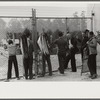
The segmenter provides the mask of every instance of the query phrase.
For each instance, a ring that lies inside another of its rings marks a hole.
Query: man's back
[[[66,40],[62,37],[58,38],[57,41],[56,39],[54,43],[57,44],[58,48],[58,52],[62,52],[60,53],[66,52],[67,48],[68,50],[68,45],[67,41],[64,41]]]

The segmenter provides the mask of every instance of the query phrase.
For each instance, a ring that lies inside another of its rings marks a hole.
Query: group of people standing
[[[78,50],[77,45],[77,40],[74,38],[70,36],[72,35],[68,34],[65,36],[64,37],[63,32],[59,32],[59,34],[58,32],[59,38],[54,41],[53,44],[56,44],[58,48],[58,53],[56,54],[58,54],[59,68],[58,69],[61,74],[64,74],[64,70],[68,68],[68,64],[71,59],[71,61],[72,72],[77,72],[76,66],[75,55]]]
[[[59,38],[52,42],[50,42],[44,29],[43,28],[43,33],[39,35],[38,44],[40,50],[42,54],[42,66],[43,64],[42,74],[43,78],[45,76],[46,68],[46,60],[48,65],[49,76],[52,76],[52,67],[50,57],[50,51],[53,45],[55,44],[57,46],[58,50],[57,54],[58,56],[59,66],[58,71],[59,69],[60,74],[64,74],[65,69],[69,68],[68,67],[68,64],[71,59],[71,66],[72,72],[77,72],[76,64],[75,55],[79,50],[77,46],[77,44],[78,38],[74,37],[71,36],[69,32],[67,35],[62,34],[64,33],[60,31],[58,33]],[[27,79],[33,79],[33,75],[32,71],[33,65],[33,53],[35,48],[34,48],[32,40],[30,39],[30,35],[31,35],[29,30],[27,29],[26,28],[21,37],[21,41],[20,42],[23,59],[23,62],[24,70],[23,74],[26,80]],[[90,72],[91,76],[89,76],[93,79],[97,77],[96,64],[97,46],[97,41],[95,37],[93,32],[89,32],[89,30],[86,30],[84,33],[81,48],[82,59],[83,57],[84,49],[86,49],[88,53],[88,65]],[[18,65],[16,57],[15,48],[16,48],[15,45],[12,40],[9,40],[8,52],[9,52],[8,66],[8,70],[7,79],[8,81],[11,77],[12,62],[13,64],[14,62],[15,70],[15,71],[17,79],[19,79]]]
[[[32,41],[31,39],[30,41],[30,35],[31,35],[29,30],[27,29],[25,29],[21,37],[20,42],[21,49],[23,62],[23,68],[24,66],[23,70],[24,68],[23,73],[23,77],[24,75],[25,79],[28,79],[28,75],[30,80],[31,79],[33,78],[32,68],[33,64],[33,55],[34,47]],[[8,61],[8,71],[7,76],[7,80],[8,82],[11,78],[12,64],[14,64],[15,71],[16,77],[18,80],[20,79],[19,76],[18,63],[16,57],[16,43],[15,45],[14,41],[10,40],[8,42],[8,56],[9,54]]]
[[[97,69],[96,60],[97,50],[97,46],[98,40],[95,35],[91,30],[91,32],[88,30],[86,30],[83,37],[82,46],[81,50],[82,58],[83,59],[84,54],[84,50],[87,54],[88,58],[88,63],[87,64],[90,72],[90,76],[88,76],[92,79],[98,78],[97,77]]]

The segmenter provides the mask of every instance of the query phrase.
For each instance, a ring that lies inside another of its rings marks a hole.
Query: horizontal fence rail
[[[92,19],[92,17],[36,17],[36,19]],[[0,16],[0,18],[33,18],[29,16],[30,17],[24,16]]]

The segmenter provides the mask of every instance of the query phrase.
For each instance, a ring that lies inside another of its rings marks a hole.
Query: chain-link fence
[[[11,38],[15,38],[15,42],[17,45],[19,50],[20,48],[20,43],[19,39],[21,35],[25,28],[28,28],[31,32],[32,30],[32,22],[31,18],[27,18],[29,17],[25,18],[1,18],[0,21],[0,80],[5,79],[7,77],[8,63],[8,56],[7,43],[7,39]],[[52,41],[56,39],[57,38],[58,38],[57,32],[60,30],[60,31],[64,32],[65,35],[68,31],[75,34],[79,34],[78,35],[81,39],[81,36],[82,32],[86,29],[90,29],[91,31],[91,18],[82,18],[84,19],[80,18],[37,18],[37,31],[39,34],[42,33],[42,28],[44,28],[46,30],[47,34],[52,35]],[[23,66],[22,55],[17,55],[18,64],[19,70],[19,75],[22,76],[23,74],[23,70],[24,72]],[[57,70],[59,65],[58,64],[58,59],[56,55],[51,55],[51,61],[53,69],[53,71]],[[16,76],[15,75],[15,72],[13,67],[12,73],[12,77]],[[56,54],[56,49],[54,51]],[[34,63],[33,66],[34,68]]]
[[[79,17],[73,18],[75,17],[69,18],[53,18],[47,17],[49,18],[40,17],[42,18],[38,18],[37,21],[37,29],[38,33],[42,33],[42,29],[43,27],[46,31],[48,35],[52,35],[52,41],[53,41],[58,38],[58,31],[60,31],[64,32],[65,36],[68,32],[73,35],[78,36],[79,39],[82,40],[82,33],[87,29],[91,30],[93,29],[92,26],[93,28],[92,23],[92,19],[91,17],[89,18],[82,17],[80,18],[81,17],[77,18]],[[78,42],[78,46],[80,49],[81,43],[81,42]]]
[[[13,38],[15,39],[15,43],[17,47],[17,55],[18,53],[17,58],[19,71],[19,75],[22,76],[23,74],[24,69],[23,71],[23,66],[22,55],[19,53],[21,53],[20,46],[20,37],[26,27],[27,28],[31,31],[32,31],[32,22],[31,18],[1,18],[0,21],[0,79],[5,79],[7,77],[8,63],[8,52],[7,43],[8,45],[7,40],[9,39],[13,39]],[[16,76],[15,75],[14,67],[12,67],[12,77]]]

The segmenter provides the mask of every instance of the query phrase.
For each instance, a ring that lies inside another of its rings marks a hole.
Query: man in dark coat
[[[58,54],[59,68],[58,69],[61,74],[64,74],[65,63],[66,57],[66,53],[68,49],[68,42],[64,39],[63,34],[63,32],[59,31],[58,36],[59,34],[59,38],[55,40],[53,44],[56,44],[58,48]]]
[[[32,41],[30,39],[30,31],[27,29],[25,29],[23,35],[21,37],[21,47],[23,58],[23,63],[25,74],[25,78],[28,79],[28,75],[29,75],[29,79],[32,79],[33,77],[32,71],[33,59],[33,52],[34,50]]]

